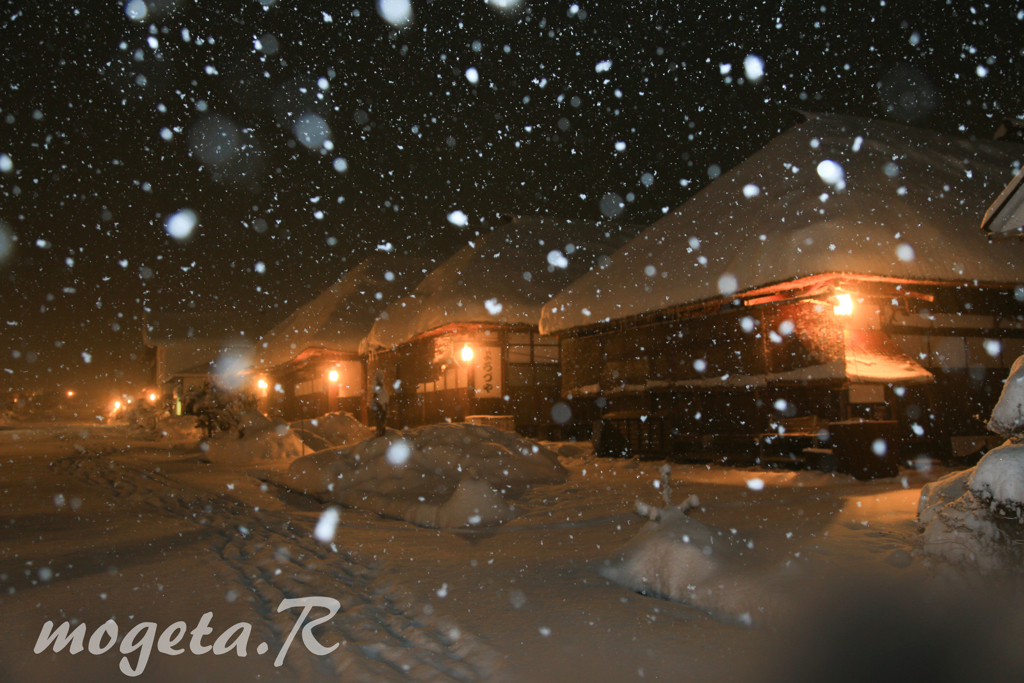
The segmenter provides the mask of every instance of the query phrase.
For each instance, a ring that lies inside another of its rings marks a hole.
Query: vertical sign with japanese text
[[[493,347],[481,347],[477,357],[474,372],[475,397],[480,398],[502,398],[503,394],[502,381],[501,348]]]

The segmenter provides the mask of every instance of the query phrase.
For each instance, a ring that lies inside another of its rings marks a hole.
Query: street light
[[[266,380],[262,378],[258,380],[258,387],[262,390],[268,389],[268,385]]]
[[[465,362],[473,361],[474,354],[472,349],[467,342],[461,350],[461,360]]]
[[[155,394],[151,392],[148,397],[149,401],[151,402],[155,402],[157,398],[156,392]]]
[[[339,373],[335,368],[329,371],[328,377],[331,382],[337,382],[339,378]]]

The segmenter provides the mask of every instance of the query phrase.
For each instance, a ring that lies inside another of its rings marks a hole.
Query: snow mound
[[[687,516],[688,510],[700,504],[692,495],[682,506],[669,506],[663,509],[637,503],[637,512],[652,519],[622,549],[616,558],[607,561],[597,570],[601,575],[632,590],[692,605],[721,619],[747,625],[771,622],[779,618],[784,610],[782,584],[784,576],[776,571],[765,571],[756,567],[752,549],[741,539]]]
[[[271,420],[256,411],[247,411],[240,416],[240,435],[236,432],[221,432],[205,444],[205,460],[216,463],[241,465],[271,461],[286,461],[301,457],[302,451],[302,442],[290,429],[286,422],[278,420]]]
[[[1013,364],[1008,378],[1004,385],[999,399],[993,410],[988,426],[990,430],[998,434],[1009,437],[1024,432],[1024,356],[1020,356]]]
[[[348,447],[317,452],[293,462],[286,472],[277,471],[253,473],[259,477],[322,501],[368,510],[430,528],[473,527],[505,523],[515,514],[504,498],[532,485],[565,481],[568,475],[553,452],[515,434],[488,427],[466,424],[440,424],[402,431],[388,430],[384,437],[370,439]]]
[[[1006,509],[1024,511],[1024,443],[1018,445],[1008,441],[1002,445],[988,452],[973,470],[969,483],[970,490],[982,500],[991,502]]]
[[[353,416],[346,412],[340,411],[327,414],[315,419],[290,424],[293,429],[300,429],[321,439],[329,445],[326,447],[339,447],[355,444],[373,437],[375,433],[373,429],[361,423]]]

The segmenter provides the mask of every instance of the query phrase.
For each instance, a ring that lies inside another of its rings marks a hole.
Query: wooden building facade
[[[580,421],[616,427],[610,437],[628,451],[757,458],[782,457],[828,445],[829,427],[859,419],[896,432],[901,454],[962,455],[990,444],[984,423],[1013,361],[1024,351],[1024,246],[1018,241],[991,242],[980,227],[985,210],[1024,161],[1024,146],[953,139],[925,130],[841,115],[809,116],[613,254],[607,267],[584,277],[553,298],[542,313],[540,331],[560,337],[564,396]]]

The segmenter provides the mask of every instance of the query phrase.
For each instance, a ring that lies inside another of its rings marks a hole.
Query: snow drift
[[[221,432],[204,444],[204,459],[214,463],[242,465],[270,461],[285,461],[300,457],[302,452],[302,443],[298,437],[292,433],[287,423],[279,420],[271,420],[256,411],[247,411],[240,416],[241,437],[237,432]]]
[[[488,427],[466,424],[440,424],[402,431],[388,430],[385,436],[364,441],[352,446],[318,452],[297,460],[285,471],[257,472],[256,476],[322,501],[373,511],[385,516],[408,521],[419,526],[434,528],[476,527],[503,523],[514,517],[514,510],[505,500],[527,487],[537,484],[563,482],[568,475],[553,452],[515,434]]]

